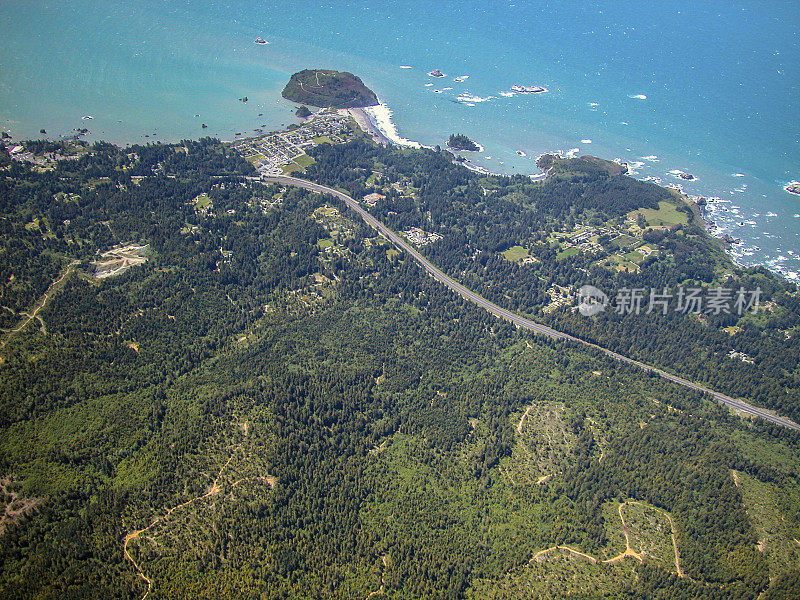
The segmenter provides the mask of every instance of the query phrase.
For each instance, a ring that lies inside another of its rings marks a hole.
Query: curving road
[[[364,209],[352,197],[335,189],[308,181],[288,176],[263,177],[264,181],[299,187],[312,191],[337,197],[344,202],[366,222],[399,248],[407,253],[435,279],[468,300],[501,318],[509,321],[520,327],[557,339],[570,341],[591,347],[618,361],[633,365],[647,372],[652,373],[679,385],[700,392],[708,394],[721,403],[739,412],[762,418],[772,423],[800,431],[800,425],[769,410],[756,407],[742,400],[728,396],[612,351],[592,343],[535,322],[514,313],[499,306],[468,289],[439,270],[414,248]]]

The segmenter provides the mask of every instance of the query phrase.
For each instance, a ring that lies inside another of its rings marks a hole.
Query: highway
[[[739,412],[762,418],[772,423],[795,430],[800,431],[800,425],[769,410],[756,407],[742,400],[731,397],[617,353],[592,343],[535,322],[516,314],[493,303],[465,287],[442,272],[396,233],[388,228],[369,213],[356,201],[346,194],[332,188],[304,180],[287,176],[262,177],[263,181],[298,187],[320,193],[334,196],[342,200],[368,224],[399,248],[408,254],[435,279],[471,302],[485,309],[496,316],[511,322],[518,326],[555,339],[565,340],[591,347],[614,359],[637,367],[646,372],[653,373],[672,382],[692,390],[708,394],[721,403]]]

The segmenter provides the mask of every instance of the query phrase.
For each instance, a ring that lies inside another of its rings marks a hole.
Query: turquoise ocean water
[[[391,109],[399,135],[428,145],[443,144],[451,132],[463,132],[486,148],[472,161],[498,173],[536,173],[535,159],[541,152],[574,150],[639,165],[638,176],[661,177],[663,184],[680,182],[668,172],[676,169],[696,175],[697,182],[681,182],[686,193],[720,197],[714,217],[722,231],[744,240],[733,252],[743,264],[764,264],[796,280],[800,271],[800,198],[783,191],[784,184],[800,176],[800,3],[775,1],[569,2],[482,1],[402,2],[46,2],[0,2],[0,126],[20,138],[70,134],[74,128],[88,127],[89,138],[124,143],[216,136],[227,139],[261,126],[274,130],[294,121],[292,105],[279,97],[288,75],[303,68],[325,67],[356,72]],[[547,94],[502,96],[514,84],[547,86]],[[436,67],[448,76],[434,80],[426,74]],[[254,45],[256,35],[269,40],[269,45]],[[461,83],[452,78],[469,74]]]

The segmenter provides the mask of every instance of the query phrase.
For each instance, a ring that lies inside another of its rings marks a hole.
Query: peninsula
[[[308,69],[293,74],[283,91],[282,96],[290,101],[321,108],[334,108],[341,109],[374,106],[379,104],[378,98],[374,92],[365,86],[360,78],[348,72],[339,72],[334,70],[316,69]]]

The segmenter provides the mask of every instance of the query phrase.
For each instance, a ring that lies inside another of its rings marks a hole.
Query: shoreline
[[[746,226],[757,227],[755,220],[761,213],[755,213],[750,217],[739,212],[738,207],[716,209],[708,206],[702,208],[701,223],[707,235],[723,244],[723,233],[742,241],[735,244],[725,244],[725,252],[735,264],[744,267],[763,267],[783,279],[800,285],[800,270],[797,266],[799,253],[783,250],[772,241],[777,237],[762,228],[760,237],[749,239],[736,228]],[[419,149],[432,147],[401,137],[392,119],[392,110],[382,101],[378,106],[363,108],[339,109],[339,114],[346,114],[354,120],[359,127],[377,143],[384,146],[395,145]],[[644,160],[658,163],[658,158],[654,155],[641,157],[643,161],[624,161],[629,167],[628,175],[642,181],[652,181],[656,184],[686,196],[697,195],[714,200],[715,195],[706,193],[687,193],[679,183],[662,184],[660,177],[642,176],[637,173],[638,167],[645,165]],[[547,178],[547,172],[531,173],[520,172],[516,173],[495,172],[484,166],[476,164],[473,158],[456,155],[461,159],[456,162],[469,170],[483,175],[503,177],[516,174],[527,176],[532,182],[543,181]],[[576,157],[580,152],[579,147],[542,153],[554,154],[567,158]],[[798,182],[793,181],[780,186],[782,192],[792,196],[798,195],[786,188]],[[23,139],[13,135],[2,145],[17,144],[14,140]],[[735,192],[744,192],[748,185],[744,184]],[[770,218],[778,217],[776,213],[770,212],[765,215]],[[667,171],[666,177],[676,177],[675,173]],[[745,177],[739,173],[731,173],[731,177]],[[74,139],[80,136],[60,137],[60,139]],[[732,202],[726,197],[720,203]],[[117,141],[118,146],[123,147],[124,142]],[[486,151],[482,147],[476,156]],[[766,228],[769,223],[758,223]],[[135,141],[132,143],[148,143],[145,141]],[[800,218],[799,212],[792,217]],[[453,151],[443,145],[444,150]],[[614,161],[622,163],[622,158]]]
[[[392,119],[392,110],[382,101],[378,106],[345,110],[354,118],[361,129],[381,145],[395,145],[416,148],[433,148],[400,136]],[[681,185],[676,183],[670,183],[661,186],[673,190],[682,197],[686,203],[695,205],[703,229],[707,235],[721,245],[724,251],[733,263],[741,267],[748,267],[735,250],[739,240],[734,244],[726,243],[726,238],[720,234],[724,233],[720,226],[713,227],[713,216],[703,207],[698,206],[683,189]],[[456,154],[459,160],[453,161],[469,170],[483,175],[502,176],[507,174],[493,172],[481,165],[476,164],[467,157]],[[766,259],[756,263],[766,268],[783,279],[792,282],[797,281],[792,272],[778,268]],[[577,157],[580,151],[579,147],[564,151],[548,152],[567,158]],[[650,181],[653,177],[637,177],[636,168],[640,163],[634,163],[627,174],[639,180]],[[544,181],[548,175],[547,171],[534,174],[526,174],[532,181]],[[485,147],[481,145],[477,154],[483,153]],[[446,144],[442,147],[455,154]]]
[[[397,131],[396,126],[392,120],[392,112],[386,103],[382,102],[378,105],[369,107],[342,109],[352,117],[363,131],[372,137],[375,142],[384,145],[394,145],[419,149],[433,149],[433,147],[422,144],[418,142],[401,137]],[[471,162],[469,158],[460,156],[461,160],[453,161],[471,171],[487,175],[504,176],[500,173],[495,173],[484,167]],[[535,181],[546,177],[546,172],[530,176]],[[484,146],[475,142],[480,147],[476,154],[484,153]],[[445,143],[444,147],[451,153],[455,153]]]
[[[432,149],[430,146],[423,145],[418,142],[401,137],[398,132],[395,124],[392,119],[392,112],[386,103],[380,101],[379,105],[347,110],[358,111],[359,118],[363,117],[364,121],[364,126],[357,120],[365,132],[373,136],[374,140],[376,136],[381,140],[379,143],[391,144],[419,149],[423,148]]]
[[[357,124],[362,130],[366,134],[370,135],[375,142],[381,145],[387,146],[393,143],[377,126],[371,119],[364,108],[349,108],[347,109],[341,109],[339,113],[347,114],[354,119]]]

